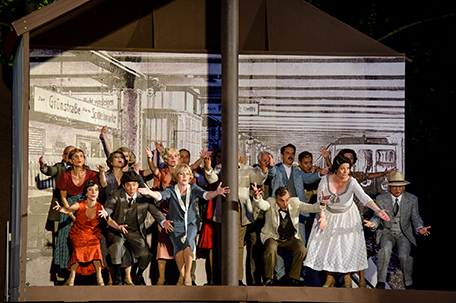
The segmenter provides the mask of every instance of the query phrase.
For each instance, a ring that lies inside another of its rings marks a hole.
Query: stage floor
[[[371,303],[400,302],[427,303],[436,302],[440,303],[447,302],[456,302],[456,292],[452,291],[393,290],[362,289],[356,288],[351,289],[337,288],[305,287],[292,287],[236,286],[101,286],[75,286],[71,287],[65,286],[31,286],[25,288],[24,292],[20,297],[20,301],[40,302],[44,301],[97,302],[107,301],[114,302],[155,302],[159,301],[200,302],[228,301],[235,302],[350,302]]]

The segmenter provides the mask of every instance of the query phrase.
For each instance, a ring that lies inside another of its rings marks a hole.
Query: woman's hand
[[[106,221],[108,216],[107,212],[103,206],[102,207],[101,211],[100,209],[98,213],[99,217],[105,219]]]
[[[383,220],[386,221],[390,221],[390,219],[388,215],[386,213],[389,211],[387,210],[380,210],[376,212],[378,216],[379,217]]]
[[[203,149],[200,153],[200,157],[201,159],[210,158],[212,154],[212,151],[206,151],[204,147]]]
[[[155,143],[155,147],[157,151],[161,154],[163,153],[164,147],[162,143],[163,142],[155,142],[154,145]]]
[[[55,210],[61,212],[62,208],[63,209],[62,205],[61,207],[57,201],[55,201],[56,205],[52,208]]]
[[[100,173],[105,173],[106,169],[103,165],[96,165],[96,166]]]
[[[323,230],[326,226],[327,222],[325,217],[321,217],[318,221],[320,231],[321,230]]]
[[[145,150],[147,156],[150,160],[152,157],[152,152],[150,148],[151,147],[146,147]]]

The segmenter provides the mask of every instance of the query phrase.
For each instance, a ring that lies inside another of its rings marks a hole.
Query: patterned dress
[[[353,199],[354,195],[359,199],[361,203],[365,204],[372,200],[363,190],[357,181],[352,177],[349,178],[344,192],[340,194],[335,194],[330,191],[329,187],[328,174],[320,182],[318,190],[318,201],[321,201],[322,192],[333,195],[326,205],[325,215],[327,222],[326,228],[320,231],[318,221],[319,217],[318,215],[313,225],[307,247],[308,253],[303,265],[318,271],[324,270],[325,271],[345,273],[362,270],[368,267],[363,227],[358,208]]]

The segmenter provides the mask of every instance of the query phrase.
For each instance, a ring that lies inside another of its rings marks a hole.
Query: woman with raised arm
[[[154,190],[162,191],[170,185],[175,184],[172,179],[172,174],[177,165],[180,163],[180,157],[179,152],[176,148],[168,147],[163,149],[163,145],[157,142],[155,145],[156,149],[161,151],[162,158],[167,166],[163,168],[158,168],[153,161],[152,150],[148,147],[145,149],[147,154],[149,167],[154,176]],[[174,257],[173,250],[173,246],[169,236],[164,229],[158,226],[158,236],[157,253],[156,257],[158,266],[158,271],[159,277],[156,285],[165,285],[165,271],[167,260],[172,260]],[[166,219],[169,207],[168,201],[165,199],[159,204],[159,208]]]
[[[149,195],[155,199],[160,201],[165,199],[169,201],[169,211],[167,215],[167,220],[173,221],[174,229],[170,236],[174,249],[174,255],[180,274],[177,285],[192,285],[192,281],[190,276],[192,264],[195,254],[195,240],[199,227],[200,223],[197,210],[197,203],[198,199],[209,200],[219,195],[224,195],[229,192],[229,187],[221,187],[221,182],[215,191],[206,191],[202,189],[194,183],[189,184],[193,176],[191,168],[185,164],[179,164],[173,171],[172,178],[176,184],[170,186],[160,193],[152,191],[148,189],[137,189],[140,193]]]
[[[75,203],[82,200],[86,197],[83,193],[84,186],[87,182],[92,181],[98,184],[98,173],[94,171],[84,168],[85,160],[85,153],[80,149],[76,148],[71,151],[69,155],[69,161],[72,166],[72,170],[62,173],[56,185],[56,186],[60,191],[62,206],[68,208]],[[60,214],[59,226],[54,255],[54,264],[63,269],[68,268],[71,254],[71,248],[68,244],[68,235],[72,223],[75,219],[74,215],[71,212],[67,214]],[[106,185],[104,177],[104,166],[97,166],[100,171],[100,182],[105,185]]]
[[[385,210],[381,210],[375,203],[363,190],[359,184],[350,174],[351,161],[342,155],[336,155],[332,165],[332,173],[325,176],[321,179],[318,189],[318,201],[328,200],[325,210],[320,211],[314,223],[309,239],[307,248],[308,252],[303,265],[318,271],[327,271],[327,280],[323,287],[331,287],[335,285],[334,272],[344,273],[345,287],[351,287],[351,272],[359,271],[368,268],[363,227],[359,211],[353,199],[354,195],[366,206],[370,208],[383,220],[390,221]]]

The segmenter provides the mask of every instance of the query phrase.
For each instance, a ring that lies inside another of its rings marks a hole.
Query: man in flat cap
[[[416,246],[416,242],[415,235],[418,234],[426,236],[430,234],[428,230],[431,226],[425,227],[418,211],[418,198],[415,196],[405,191],[405,186],[410,183],[405,181],[402,173],[393,171],[390,175],[390,179],[388,183],[390,192],[385,193],[378,196],[375,202],[382,209],[388,210],[391,220],[388,222],[381,219],[375,214],[370,221],[364,221],[366,226],[376,230],[376,236],[377,242],[381,247],[378,253],[377,278],[378,282],[375,288],[384,289],[385,285],[388,267],[393,247],[397,246],[400,265],[403,272],[405,285],[406,289],[413,289],[412,273],[413,265],[413,259],[410,255],[412,244]]]
[[[122,228],[118,230],[111,227],[108,230],[108,242],[111,243],[108,250],[113,266],[114,272],[113,285],[122,285],[121,270],[120,272],[121,259],[124,254],[126,249],[123,243],[127,242],[132,249],[135,257],[138,261],[138,270],[135,281],[135,285],[146,285],[142,274],[152,259],[146,239],[146,233],[145,220],[148,211],[162,227],[169,232],[172,231],[172,222],[165,219],[163,215],[155,205],[152,198],[140,194],[137,190],[141,180],[139,175],[133,171],[128,171],[123,173],[121,180],[122,188],[115,192],[106,203],[105,208],[107,214],[110,220],[114,220]]]

